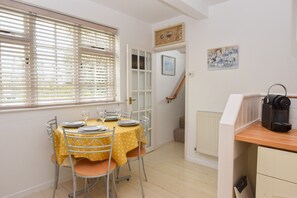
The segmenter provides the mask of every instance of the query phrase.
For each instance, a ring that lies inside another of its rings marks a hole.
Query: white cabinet
[[[293,183],[274,178],[269,176],[265,176],[261,174],[257,174],[257,181],[256,194],[256,198],[274,198],[272,197],[279,198],[296,198],[297,194],[297,185]]]
[[[288,198],[296,198],[297,194],[297,153],[285,151],[269,148],[259,146],[258,149],[257,179],[256,192],[256,197],[259,198],[283,197]]]

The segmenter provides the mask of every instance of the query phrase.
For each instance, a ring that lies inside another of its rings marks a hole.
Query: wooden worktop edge
[[[245,142],[251,143],[264,146],[285,150],[296,152],[297,152],[297,129],[290,130],[289,132],[284,133],[274,132],[262,127],[260,122],[257,122],[241,132],[235,135],[235,140]]]

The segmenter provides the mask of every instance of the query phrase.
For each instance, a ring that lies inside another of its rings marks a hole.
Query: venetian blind
[[[34,107],[48,105],[71,104],[106,101],[115,101],[115,33],[91,28],[65,21],[58,20],[40,15],[32,14],[0,7],[0,108],[21,107]]]

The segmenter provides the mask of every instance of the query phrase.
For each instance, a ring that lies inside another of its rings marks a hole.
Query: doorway
[[[177,49],[165,51],[157,52],[155,57],[156,65],[156,96],[155,100],[157,109],[155,113],[156,117],[156,127],[157,131],[155,135],[156,135],[156,146],[160,146],[166,143],[174,140],[173,131],[178,128],[183,128],[183,139],[184,137],[184,124],[180,127],[180,118],[185,116],[185,83],[181,88],[176,98],[169,102],[166,99],[174,94],[177,87],[185,74],[186,56],[186,52],[185,47]],[[169,75],[163,72],[165,67],[163,59],[165,57],[174,58],[175,62],[174,75],[172,75],[172,71]]]

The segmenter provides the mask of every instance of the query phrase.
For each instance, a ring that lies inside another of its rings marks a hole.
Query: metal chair
[[[109,179],[111,173],[112,177],[113,188],[116,196],[115,182],[114,171],[116,168],[116,162],[111,159],[114,139],[114,130],[98,131],[94,131],[86,132],[88,131],[78,132],[74,132],[71,130],[63,128],[63,132],[70,162],[72,170],[73,184],[73,198],[77,197],[76,196],[76,190],[77,186],[76,182],[76,178],[80,177],[85,179],[85,194],[89,192],[87,183],[87,179],[94,178],[106,177],[106,186],[107,198],[109,198]],[[106,155],[107,159],[102,161],[90,161],[89,159],[85,158],[79,161],[74,164],[71,156],[84,156],[93,155],[96,154],[101,154]]]
[[[119,120],[122,118],[127,119],[131,119],[132,115],[132,112],[115,111],[114,111],[106,111],[106,115],[109,116],[117,116]]]
[[[49,141],[51,143],[52,147],[53,153],[51,157],[51,161],[54,163],[55,167],[55,173],[54,182],[53,193],[52,197],[54,198],[55,197],[55,193],[58,185],[59,175],[59,165],[57,161],[56,155],[55,144],[54,136],[54,132],[57,127],[57,118],[55,115],[55,118],[50,120],[46,122],[46,129]]]
[[[146,153],[145,147],[146,146],[142,144],[142,141],[146,136],[147,131],[150,121],[149,117],[143,116],[141,120],[140,119],[140,123],[144,130],[143,134],[141,129],[140,131],[139,129],[138,138],[138,147],[128,152],[126,155],[128,159],[128,163],[129,169],[131,172],[130,164],[129,160],[138,160],[138,167],[140,183],[141,187],[142,195],[143,198],[145,197],[144,192],[142,181],[141,172],[141,165],[145,179],[145,181],[148,181],[147,178],[145,170],[144,161],[143,157],[144,157]]]
[[[120,117],[122,118],[131,119],[132,115],[132,112],[121,112],[121,116]]]

